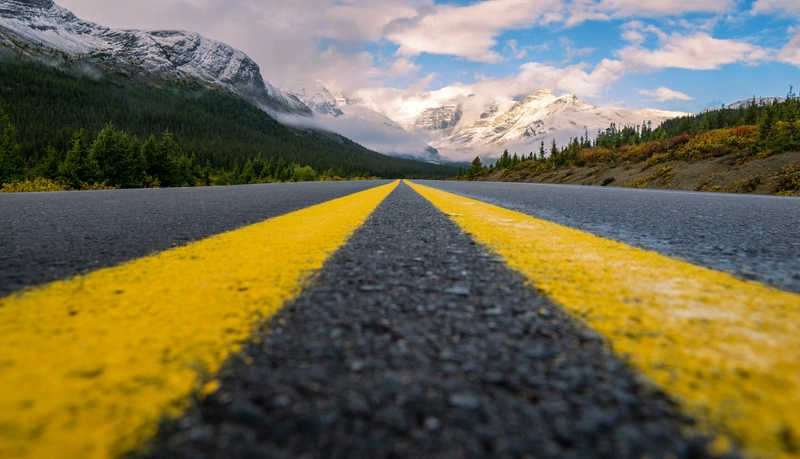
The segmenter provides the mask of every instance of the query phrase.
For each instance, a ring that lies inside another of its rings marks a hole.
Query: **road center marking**
[[[634,367],[679,401],[686,412],[699,420],[706,431],[720,434],[718,445],[723,446],[730,437],[754,457],[800,457],[800,296],[664,256],[478,201],[416,184],[409,184],[476,239],[506,260],[509,266],[523,274],[531,284],[606,337],[616,353],[627,356]]]
[[[213,376],[228,356],[240,350],[253,329],[277,312],[285,301],[295,296],[315,271],[351,236],[399,182],[395,182],[331,201],[138,260],[0,299],[0,457],[54,458],[59,457],[101,458],[124,454],[155,433],[160,418],[180,415],[191,392],[214,388]]]

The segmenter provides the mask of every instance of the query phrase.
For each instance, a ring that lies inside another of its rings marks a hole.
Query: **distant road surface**
[[[430,181],[272,184],[230,187],[0,195],[0,457],[112,457],[131,452],[148,457],[677,457],[793,456],[800,448],[800,199],[793,198],[549,185]]]
[[[420,181],[420,183],[575,228],[722,271],[732,271],[742,278],[758,280],[795,292],[800,292],[800,199],[790,197],[578,186],[484,182],[446,182]]]

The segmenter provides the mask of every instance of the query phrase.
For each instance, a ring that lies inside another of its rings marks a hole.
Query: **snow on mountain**
[[[733,109],[737,109],[742,107],[746,108],[751,105],[755,101],[756,106],[769,105],[775,102],[780,103],[784,102],[786,99],[782,97],[767,97],[763,98],[755,98],[747,99],[735,102],[729,105],[725,106],[725,108]]]
[[[460,105],[456,103],[450,103],[439,106],[425,109],[414,122],[414,128],[421,129],[431,132],[437,132],[450,133],[460,122],[462,115],[462,110]]]
[[[441,159],[437,151],[420,138],[412,134],[383,114],[364,106],[350,104],[343,95],[331,93],[321,82],[313,80],[298,80],[290,85],[282,88],[283,91],[297,98],[314,111],[316,116],[311,120],[302,120],[302,124],[307,126],[338,133],[355,141],[370,149],[395,156],[403,156],[437,162]]]
[[[66,61],[98,69],[103,72],[127,74],[132,80],[144,82],[179,79],[191,79],[207,87],[216,87],[233,93],[276,116],[288,114],[310,116],[311,110],[295,98],[285,94],[264,80],[256,63],[242,52],[222,43],[205,38],[195,33],[179,31],[157,31],[117,30],[79,19],[69,11],[54,4],[52,0],[3,0],[0,4],[0,48],[8,52],[54,61]]]
[[[598,129],[605,130],[613,122],[619,126],[636,125],[649,121],[655,126],[667,119],[683,115],[685,113],[646,109],[635,110],[613,107],[598,107],[582,101],[572,93],[558,97],[547,90],[540,90],[512,104],[503,100],[491,102],[480,115],[468,119],[463,116],[457,119],[458,110],[449,105],[442,108],[425,110],[415,122],[416,126],[426,127],[430,131],[440,131],[441,139],[433,144],[444,155],[460,159],[468,159],[477,155],[498,156],[506,147],[511,152],[527,153],[537,150],[542,139],[548,145],[552,138],[562,145],[572,137],[577,138],[587,134],[593,139]],[[447,114],[452,114],[448,120]]]

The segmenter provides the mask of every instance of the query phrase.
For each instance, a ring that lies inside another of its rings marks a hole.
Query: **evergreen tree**
[[[759,115],[759,111],[758,106],[756,102],[755,96],[754,95],[751,101],[750,101],[745,110],[744,117],[744,121],[743,119],[745,125],[755,125],[758,121]]]
[[[11,123],[7,114],[0,108],[0,129],[2,129],[2,134],[0,134],[0,184],[10,182],[24,178],[24,160],[20,153],[20,146],[17,140],[17,131]]]
[[[45,150],[44,158],[37,167],[36,172],[39,176],[49,179],[57,179],[58,177],[59,165],[61,161],[60,155],[58,153],[52,145],[48,145]]]
[[[79,189],[85,184],[97,183],[100,175],[98,163],[91,156],[86,131],[80,130],[73,135],[73,146],[67,153],[64,161],[59,168],[58,175],[61,180],[72,188]]]
[[[776,120],[776,111],[774,105],[769,105],[764,108],[763,113],[759,121],[759,138],[761,141],[768,142],[772,138]]]
[[[783,108],[783,118],[787,125],[787,136],[785,148],[786,151],[797,149],[800,145],[800,136],[798,136],[797,128],[798,114],[798,101],[791,85]]]
[[[472,162],[470,167],[468,171],[468,177],[473,178],[476,174],[482,170],[483,166],[482,162],[480,158],[476,156],[476,157]]]
[[[100,132],[91,149],[91,158],[97,163],[100,173],[100,180],[110,186],[133,186],[136,172],[130,157],[129,146],[129,140],[125,134],[116,132],[113,126],[109,124]]]
[[[178,145],[174,140],[170,131],[165,131],[158,145],[157,154],[159,170],[157,174],[151,174],[158,179],[163,186],[182,186],[182,170],[178,170],[180,166],[183,166],[179,158],[181,154]],[[238,178],[238,169],[236,175]]]

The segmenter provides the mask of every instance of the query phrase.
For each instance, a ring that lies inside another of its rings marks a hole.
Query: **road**
[[[637,190],[618,188],[485,182],[420,182],[424,184],[582,230],[600,236],[686,260],[692,263],[723,271],[731,271],[741,278],[756,280],[800,293],[800,238],[797,231],[800,218],[800,201],[790,197],[655,190]]]
[[[110,266],[267,219],[372,187],[378,183],[356,181],[329,183],[297,183],[199,188],[145,189],[72,193],[22,193],[0,194],[0,295],[96,269]]]
[[[796,454],[800,447],[800,388],[797,350],[800,319],[800,239],[800,199],[556,186],[418,181],[413,186],[383,182],[284,184],[224,188],[0,196],[0,284],[3,292],[29,291],[0,300],[0,332],[9,337],[0,355],[24,356],[0,359],[0,413],[0,457],[32,457],[52,450],[71,457],[104,457],[130,452],[147,457],[486,457],[689,457]],[[96,427],[110,410],[125,413],[105,428]],[[18,387],[35,375],[42,380],[27,391]],[[54,384],[63,389],[39,399]],[[782,398],[771,397],[774,387],[782,387]],[[200,362],[204,368],[188,370],[188,362]]]

